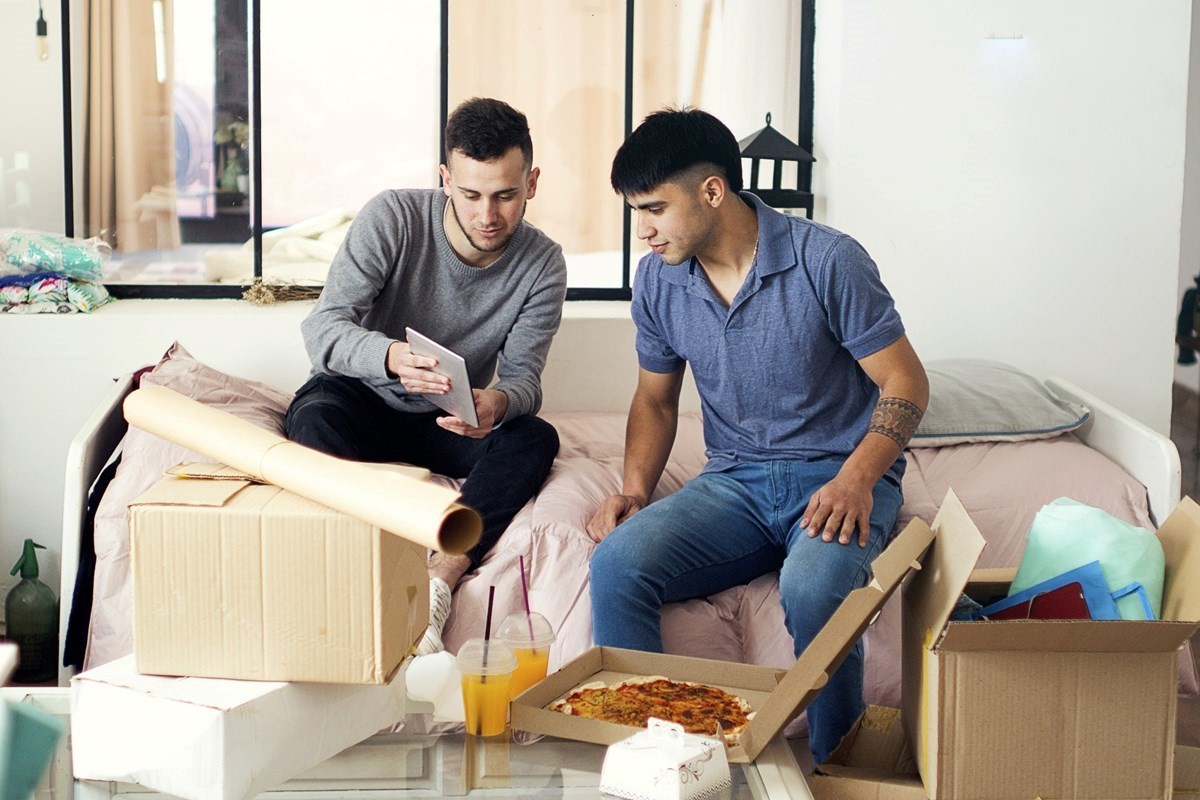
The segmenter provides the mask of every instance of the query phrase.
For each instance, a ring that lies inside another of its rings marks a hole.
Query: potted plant
[[[237,206],[244,202],[248,188],[248,152],[249,126],[245,121],[235,120],[218,125],[214,133],[213,141],[218,147],[217,196],[218,204],[224,206]]]

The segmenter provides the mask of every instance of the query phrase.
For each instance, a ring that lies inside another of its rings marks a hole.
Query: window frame
[[[261,78],[261,0],[247,0],[247,18],[249,94],[250,228],[254,257],[254,281],[262,277],[262,223]],[[70,30],[70,0],[61,0],[64,217],[65,236],[75,237],[75,207]],[[813,149],[815,0],[801,0],[801,40],[798,144],[811,153]],[[196,284],[106,283],[105,287],[113,297],[129,299],[240,299],[253,284]],[[621,288],[568,287],[566,300],[605,300],[628,301],[632,295],[631,239],[632,212],[623,213]],[[444,150],[444,127],[449,114],[449,20],[451,0],[440,0],[440,88],[438,163]],[[633,131],[635,0],[625,0],[624,105],[624,139]],[[801,161],[798,165],[798,189],[812,192],[812,165]]]

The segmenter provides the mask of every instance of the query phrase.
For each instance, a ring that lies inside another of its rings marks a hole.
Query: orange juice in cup
[[[550,648],[555,638],[553,627],[544,616],[536,612],[516,612],[506,617],[499,629],[498,636],[510,646],[518,662],[511,681],[511,696],[515,697],[544,678],[547,673]]]
[[[480,639],[469,639],[460,649],[455,660],[461,674],[466,730],[468,734],[492,736],[504,733],[506,728],[513,673],[517,666],[517,661],[510,647],[504,641],[494,638],[490,640]]]

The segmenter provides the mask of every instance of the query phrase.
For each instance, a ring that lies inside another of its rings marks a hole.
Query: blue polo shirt
[[[641,368],[658,373],[670,373],[690,364],[702,403],[708,471],[723,470],[740,461],[845,459],[865,436],[879,392],[857,361],[899,340],[905,329],[870,255],[850,236],[806,219],[784,215],[745,191],[740,196],[756,210],[759,228],[757,260],[728,309],[713,290],[696,259],[671,267],[653,252],[641,259],[633,285],[632,315],[637,328],[636,347]],[[905,465],[902,454],[886,473],[899,485]]]

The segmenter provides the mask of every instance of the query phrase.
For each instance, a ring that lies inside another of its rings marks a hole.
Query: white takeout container
[[[686,733],[681,725],[651,717],[646,729],[608,747],[601,773],[600,792],[617,797],[641,800],[691,800],[695,798],[710,797],[731,784],[730,770],[723,742],[707,737]]]

